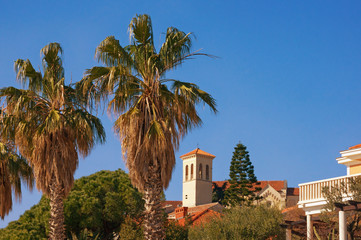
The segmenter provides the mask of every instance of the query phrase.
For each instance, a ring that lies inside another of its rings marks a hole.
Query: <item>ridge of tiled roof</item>
[[[203,222],[206,222],[209,217],[218,217],[221,215],[220,210],[221,212],[220,208],[223,208],[218,202],[214,203],[205,204],[193,207],[188,207],[188,215],[193,225],[197,225]],[[179,224],[184,226],[186,221],[186,218],[181,218],[176,220]],[[174,214],[174,212],[172,212],[170,215]]]
[[[190,216],[192,216],[201,212],[208,209],[212,210],[219,211],[219,209],[224,208],[217,202],[212,203],[204,204],[192,207],[188,207],[187,211]],[[175,211],[174,211],[170,213],[169,212],[168,216],[175,216]]]
[[[357,148],[361,148],[361,144],[357,144],[359,145],[355,145],[348,148],[348,150],[357,149]]]
[[[220,203],[216,202],[213,202],[215,203],[210,203],[196,206],[192,207],[189,207],[188,209],[188,213],[191,214],[202,211],[206,209],[208,209]]]
[[[253,184],[253,189],[256,187],[258,187],[262,189],[269,185],[275,189],[277,191],[281,191],[285,186],[285,180],[273,180],[271,181],[257,181],[261,184],[259,185]],[[226,184],[226,189],[228,189],[230,185],[228,182],[229,181],[213,181],[218,187],[222,187],[225,182]]]
[[[179,157],[181,158],[195,154],[197,155],[201,155],[209,157],[215,158],[216,156],[206,152],[198,148],[196,148],[196,149],[181,156]]]

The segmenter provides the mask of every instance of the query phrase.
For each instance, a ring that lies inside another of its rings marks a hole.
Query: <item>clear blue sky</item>
[[[194,82],[214,96],[218,104],[219,114],[213,116],[207,108],[199,107],[204,124],[184,138],[177,153],[177,164],[166,197],[170,200],[181,200],[182,180],[180,155],[199,147],[203,150],[216,155],[213,166],[213,180],[228,179],[229,165],[234,146],[240,141],[247,146],[259,180],[288,180],[289,186],[296,186],[300,183],[325,178],[346,175],[346,168],[337,164],[335,158],[339,156],[339,151],[361,142],[361,1],[355,1],[223,1],[200,1],[176,0],[168,1],[10,1],[0,0],[0,87],[16,85],[13,62],[19,58],[30,59],[35,67],[40,66],[40,49],[50,42],[60,42],[64,50],[64,63],[67,82],[80,80],[84,70],[98,64],[94,59],[94,49],[106,36],[115,35],[124,46],[128,44],[127,26],[134,15],[144,13],[151,14],[157,47],[160,45],[167,27],[174,26],[186,32],[195,32],[194,50],[202,48],[204,52],[218,56],[220,59],[200,58],[188,62],[168,76],[181,80]],[[106,145],[97,147],[87,159],[81,161],[75,177],[85,176],[103,169],[114,170],[120,168],[125,169],[121,156],[120,143],[111,128],[113,120],[106,115],[100,115],[108,133]],[[31,194],[24,190],[22,203],[14,205],[12,213],[0,222],[2,228],[40,200],[41,194],[35,191]]]

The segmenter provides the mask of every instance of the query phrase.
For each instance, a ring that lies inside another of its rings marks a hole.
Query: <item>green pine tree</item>
[[[250,205],[256,200],[261,199],[255,193],[261,190],[258,186],[260,184],[257,180],[257,178],[254,173],[254,168],[250,160],[250,157],[246,147],[242,143],[238,143],[234,149],[233,155],[230,168],[230,177],[229,181],[230,187],[225,191],[225,195],[224,199],[222,203],[229,206],[239,206]]]

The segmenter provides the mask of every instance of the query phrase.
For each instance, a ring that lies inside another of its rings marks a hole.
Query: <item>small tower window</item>
[[[206,165],[206,180],[209,180],[209,165]]]
[[[199,167],[199,177],[201,180],[203,176],[202,175],[202,164],[200,164]]]
[[[188,165],[186,165],[185,170],[185,181],[189,180],[188,179]]]
[[[193,167],[194,169],[193,164],[191,164],[191,174],[190,178],[192,181],[193,177],[193,171],[194,173],[193,169]]]

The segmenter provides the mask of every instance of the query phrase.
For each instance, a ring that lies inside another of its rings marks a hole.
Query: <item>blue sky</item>
[[[85,69],[95,66],[94,53],[96,46],[107,36],[114,35],[124,45],[128,44],[127,26],[135,14],[147,13],[152,17],[156,46],[160,46],[167,27],[172,26],[195,34],[194,50],[201,49],[205,52],[220,57],[216,59],[202,57],[189,61],[168,76],[184,81],[194,82],[216,98],[219,111],[217,115],[211,114],[209,110],[200,106],[199,110],[204,122],[202,127],[194,130],[184,138],[177,153],[177,164],[166,197],[170,200],[181,200],[182,183],[181,162],[179,156],[198,147],[216,156],[213,165],[213,180],[228,179],[229,165],[234,146],[240,141],[247,146],[259,180],[288,180],[288,185],[296,187],[299,183],[326,178],[346,175],[346,168],[337,164],[335,158],[339,156],[339,151],[361,142],[361,14],[361,3],[357,1],[304,1],[190,1],[186,0],[160,1],[12,1],[0,0],[0,87],[16,86],[13,64],[17,58],[30,59],[35,67],[40,67],[40,49],[50,42],[60,42],[64,51],[64,64],[67,82],[80,80]],[[96,148],[89,157],[81,161],[76,174],[76,179],[103,169],[114,170],[120,168],[125,169],[118,139],[112,132],[112,119],[100,112],[100,116],[107,130],[107,143]],[[0,227],[6,226],[9,221],[15,220],[27,209],[39,201],[41,194],[35,189],[32,194],[24,191],[22,204],[15,204],[10,215],[0,222]]]

